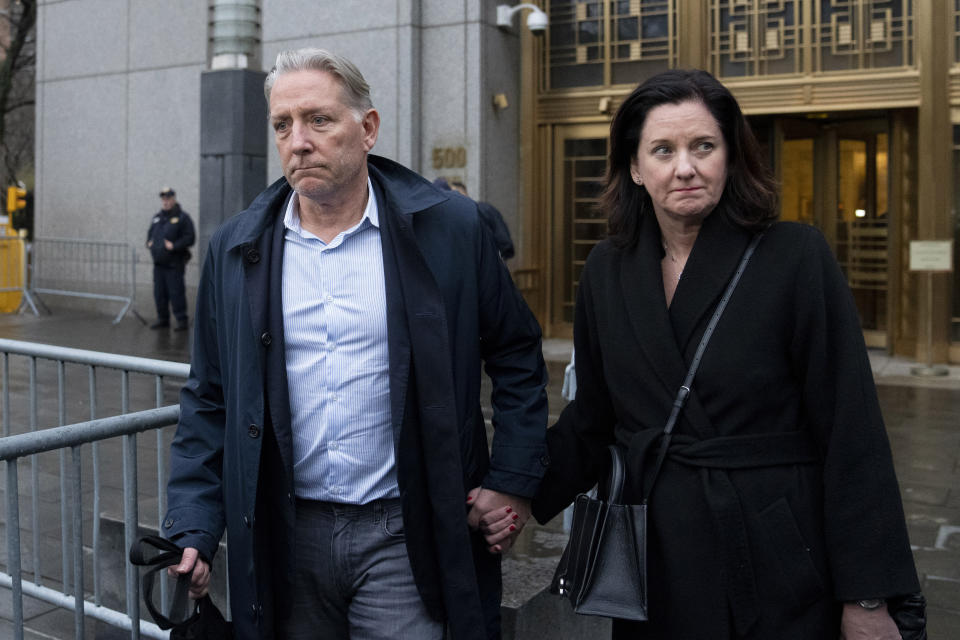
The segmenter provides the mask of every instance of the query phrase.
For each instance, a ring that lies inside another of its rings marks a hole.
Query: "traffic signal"
[[[7,203],[6,208],[8,214],[12,214],[19,210],[23,209],[27,206],[26,199],[27,192],[25,188],[18,186],[9,186],[7,193]]]

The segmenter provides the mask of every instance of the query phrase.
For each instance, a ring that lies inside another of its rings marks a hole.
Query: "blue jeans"
[[[378,500],[366,505],[350,505],[297,499],[296,517],[295,574],[290,617],[278,623],[278,637],[288,640],[338,639],[369,640],[407,638],[441,640],[445,626],[428,615],[415,585],[405,546],[400,499]]]

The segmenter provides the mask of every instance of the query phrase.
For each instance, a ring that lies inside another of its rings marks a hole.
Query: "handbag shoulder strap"
[[[657,460],[655,465],[653,477],[642,501],[646,503],[650,496],[668,450],[674,427],[691,391],[692,384],[704,352],[725,309],[753,253],[763,236],[763,231],[755,235],[745,250],[737,269],[731,278],[704,332],[680,389],[679,389],[664,429]]]

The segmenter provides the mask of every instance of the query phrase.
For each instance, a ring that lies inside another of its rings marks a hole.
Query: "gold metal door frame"
[[[587,205],[590,198],[577,198],[573,184],[569,184],[568,159],[575,156],[567,156],[565,149],[569,140],[603,140],[606,146],[609,130],[609,123],[602,122],[591,124],[554,125],[551,138],[552,171],[549,178],[551,183],[548,191],[552,193],[548,255],[547,283],[548,299],[545,332],[548,336],[558,338],[572,338],[572,313],[567,313],[575,302],[576,282],[585,257],[576,253],[588,251],[587,240],[577,240],[575,227],[578,223],[571,212],[576,210],[578,204]],[[595,219],[588,222],[579,223],[600,226],[606,231],[605,219]],[[598,156],[584,156],[595,163]],[[603,163],[606,161],[606,147],[604,145]]]

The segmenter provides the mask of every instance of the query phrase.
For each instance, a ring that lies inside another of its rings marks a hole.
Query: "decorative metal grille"
[[[606,219],[598,207],[598,201],[603,185],[608,149],[607,137],[595,138],[567,139],[564,143],[564,240],[560,249],[563,253],[565,267],[562,278],[560,321],[572,323],[578,282],[588,254],[597,243],[605,237],[607,227]]]
[[[908,67],[914,65],[913,48],[913,0],[821,0],[815,4],[813,27],[814,33],[815,71],[840,71],[877,68]]]
[[[547,85],[549,89],[635,84],[644,74],[653,73],[676,66],[676,0],[551,0],[548,8],[550,19],[547,49],[548,63]]]
[[[711,59],[714,72],[720,76],[744,76],[801,73],[803,59],[802,50],[803,38],[801,4],[800,0],[712,0],[711,5]]]
[[[732,77],[862,70],[884,68],[910,67],[914,65],[913,0],[711,0],[710,9],[711,40],[711,67],[719,76]]]

